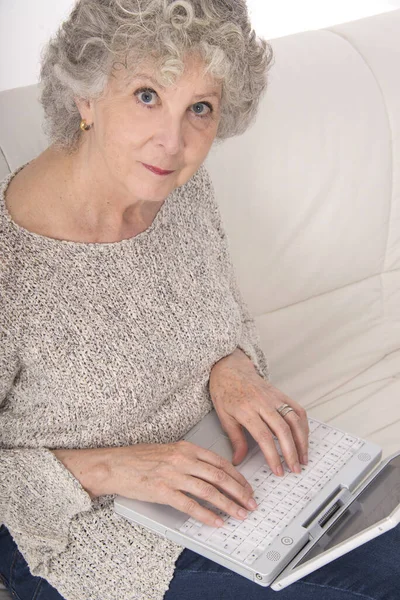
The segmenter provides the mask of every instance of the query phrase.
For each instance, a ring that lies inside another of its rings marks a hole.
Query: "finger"
[[[299,462],[299,458],[293,437],[291,428],[286,419],[282,418],[278,412],[275,410],[271,412],[268,412],[265,417],[269,427],[277,437],[284,457],[287,464],[291,470],[296,473],[301,473],[301,468]],[[264,416],[261,412],[261,415],[264,419]]]
[[[239,505],[234,501],[223,494],[213,485],[202,479],[189,475],[183,475],[176,483],[177,487],[182,491],[185,491],[215,506],[224,512],[230,515],[237,520],[243,520],[249,515],[248,510]]]
[[[308,438],[310,432],[309,431],[309,425],[307,413],[306,409],[301,405],[297,402],[291,398],[285,397],[286,403],[290,405],[294,410],[299,417],[307,437]]]
[[[169,490],[168,495],[168,501],[169,505],[178,510],[187,514],[193,518],[211,527],[221,527],[224,523],[224,521],[218,522],[222,517],[206,507],[204,507],[194,499],[179,490]]]
[[[227,418],[219,415],[220,421],[223,428],[230,440],[233,448],[233,453],[232,462],[235,466],[241,463],[246,456],[248,451],[247,441],[244,434],[242,426],[234,419]]]
[[[298,455],[300,460],[303,464],[307,464],[308,460],[308,443],[309,429],[307,416],[304,418],[302,412],[300,415],[296,410],[288,413],[284,418],[291,428],[292,434],[297,450]]]
[[[283,475],[283,471],[280,458],[271,432],[268,426],[269,424],[264,421],[261,416],[256,414],[256,415],[249,417],[248,416],[244,418],[242,423],[259,445],[269,466],[274,473],[279,476]]]
[[[253,493],[250,487],[246,485],[245,486],[240,483],[230,475],[223,468],[228,461],[222,457],[216,455],[219,466],[214,466],[201,460],[191,463],[191,471],[186,470],[186,473],[211,484],[215,487],[222,489],[223,492],[228,494],[233,499],[241,503],[241,505],[235,504],[235,510],[236,512],[243,507],[250,510],[254,510],[256,506],[250,502],[253,497]],[[231,504],[228,505],[232,508]]]
[[[200,460],[210,464],[217,468],[222,469],[235,480],[240,484],[248,489],[252,492],[253,491],[252,487],[243,475],[227,460],[212,451],[198,447],[199,452],[197,452],[197,456]]]

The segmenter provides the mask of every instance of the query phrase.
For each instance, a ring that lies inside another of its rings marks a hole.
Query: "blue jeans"
[[[26,562],[5,525],[0,525],[0,580],[6,587],[15,600],[65,600],[45,579],[32,575]]]
[[[175,572],[168,591],[163,595],[165,600],[256,600],[400,600],[400,525],[278,592],[261,586],[187,549],[182,552],[176,562]],[[11,590],[16,600],[65,600],[44,578],[32,576],[26,563],[5,526],[0,526],[0,577],[4,584]]]

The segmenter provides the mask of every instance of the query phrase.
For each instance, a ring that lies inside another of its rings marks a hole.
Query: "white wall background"
[[[36,83],[39,75],[40,52],[48,39],[57,29],[62,20],[66,18],[74,4],[74,0],[0,0],[0,90],[8,89]],[[271,39],[303,31],[322,28],[349,21],[400,8],[400,0],[251,0],[247,0],[253,26],[259,35]]]

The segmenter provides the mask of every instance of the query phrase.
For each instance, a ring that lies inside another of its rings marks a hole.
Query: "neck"
[[[162,202],[148,202],[138,199],[133,199],[131,194],[109,171],[101,156],[90,150],[88,143],[83,143],[76,152],[69,154],[51,147],[46,151],[48,159],[56,171],[58,180],[62,185],[65,195],[63,202],[68,208],[69,213],[74,215],[80,226],[99,235],[106,234],[118,238],[122,233],[135,228],[139,231],[143,231],[153,219]]]

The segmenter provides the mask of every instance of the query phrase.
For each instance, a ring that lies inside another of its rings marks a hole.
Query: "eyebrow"
[[[160,84],[160,83],[150,76],[143,73],[140,73],[135,75],[134,79],[145,79],[152,83],[155,87],[159,87],[163,90],[167,89],[166,88]],[[219,98],[219,94],[217,92],[213,91],[212,92],[208,92],[201,94],[195,95],[194,97],[195,99],[202,98],[207,96],[211,96]]]

